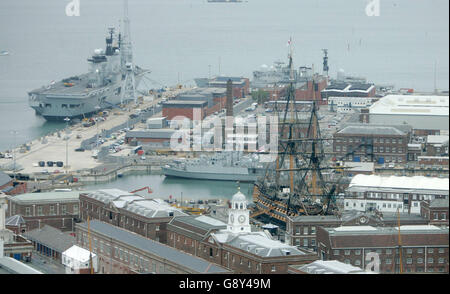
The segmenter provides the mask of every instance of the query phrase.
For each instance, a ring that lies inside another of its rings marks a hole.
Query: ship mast
[[[130,21],[128,17],[128,0],[124,0],[124,8],[123,29],[123,33],[121,34],[120,45],[121,59],[122,81],[121,104],[127,101],[133,100],[136,103],[137,98],[136,93],[136,88],[134,67],[132,50],[132,46],[130,30]]]

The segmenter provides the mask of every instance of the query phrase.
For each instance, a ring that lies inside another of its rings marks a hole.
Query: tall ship
[[[46,120],[62,120],[66,118],[84,117],[104,109],[128,102],[136,99],[136,89],[145,73],[150,72],[133,64],[131,42],[129,34],[129,26],[127,2],[125,4],[124,33],[119,32],[116,36],[114,28],[109,28],[109,34],[106,38],[106,49],[95,49],[93,55],[87,59],[89,69],[88,73],[69,77],[57,82],[53,82],[38,89],[29,92],[29,105],[35,110],[36,114],[43,116]]]
[[[296,79],[294,74],[291,49],[289,56],[289,65],[290,75],[286,98],[279,116],[279,144],[276,159],[266,167],[265,175],[255,183],[253,193],[254,209],[252,213],[252,217],[266,221],[274,222],[284,228],[288,218],[300,215],[321,215],[334,214],[338,211],[335,201],[338,192],[340,179],[335,173],[336,167],[328,166],[319,127],[318,118],[318,107],[314,95],[309,103],[302,103],[301,109],[296,105],[294,95]],[[314,84],[314,74],[312,79]]]
[[[178,159],[167,165],[162,168],[164,175],[168,177],[173,177],[193,179],[208,180],[235,181],[246,182],[254,182],[259,178],[264,176],[265,170],[265,164],[261,163],[257,154],[247,155],[243,156],[236,152],[224,152],[209,156],[203,155],[196,159],[188,160]]]

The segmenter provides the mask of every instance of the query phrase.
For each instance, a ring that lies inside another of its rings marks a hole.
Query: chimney
[[[233,115],[233,103],[232,86],[232,82],[230,78],[227,82],[226,91],[226,116],[228,117],[232,117]]]

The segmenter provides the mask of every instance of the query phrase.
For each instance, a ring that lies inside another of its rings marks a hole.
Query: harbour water
[[[151,70],[152,87],[193,83],[193,78],[217,74],[251,76],[253,70],[279,59],[286,60],[287,41],[292,35],[296,66],[315,64],[316,71],[321,72],[322,47],[329,49],[330,74],[333,78],[341,67],[348,73],[364,76],[373,82],[395,84],[396,88],[408,87],[424,91],[433,91],[436,63],[436,88],[448,90],[448,43],[448,0],[434,0],[431,5],[426,1],[414,0],[380,0],[380,16],[366,16],[367,1],[355,0],[338,1],[330,0],[250,0],[240,3],[209,3],[205,0],[129,0],[129,10],[135,62]],[[17,145],[62,127],[64,123],[48,123],[36,116],[27,103],[27,92],[56,80],[87,72],[87,59],[95,49],[103,46],[107,27],[117,26],[123,13],[122,1],[99,0],[95,1],[80,0],[80,16],[67,16],[64,9],[71,0],[1,0],[0,5],[0,51],[6,50],[10,55],[0,56],[0,151],[8,150],[15,141]],[[18,130],[15,136],[11,130]]]
[[[246,183],[238,183],[230,181],[211,181],[174,178],[168,178],[161,174],[136,173],[130,174],[111,182],[94,184],[83,186],[82,190],[93,190],[109,188],[115,188],[127,191],[132,191],[143,187],[148,186],[154,191],[149,195],[146,190],[137,193],[141,195],[153,198],[169,199],[170,195],[179,201],[191,200],[199,200],[220,199],[224,200],[229,199],[236,193],[239,185],[242,193],[246,195],[248,200],[251,201],[251,191],[254,184]]]

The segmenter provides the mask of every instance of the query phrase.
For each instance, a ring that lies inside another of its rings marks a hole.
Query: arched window
[[[243,209],[243,204],[241,202],[240,207],[240,209]]]

